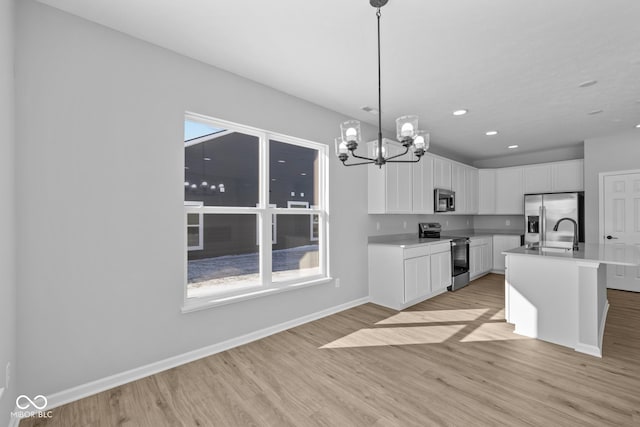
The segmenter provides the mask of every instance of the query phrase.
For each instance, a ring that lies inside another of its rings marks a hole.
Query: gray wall
[[[17,199],[20,206],[18,256],[18,347],[20,355],[20,392],[49,394],[367,296],[367,177],[365,168],[345,168],[332,156],[330,160],[330,226],[332,275],[343,280],[340,289],[330,283],[183,315],[180,311],[183,297],[183,164],[183,125],[185,110],[320,142],[330,142],[338,134],[341,115],[30,0],[18,4],[17,61]],[[375,136],[372,128],[364,128],[367,139]]]
[[[602,137],[585,140],[584,147],[585,209],[586,243],[599,243],[599,173],[604,172],[640,169],[640,129],[632,129],[632,130],[608,137]]]
[[[524,215],[476,215],[474,218],[474,228],[480,230],[493,230],[497,229],[502,230],[524,231]]]
[[[14,371],[10,386],[0,401],[0,426],[9,424],[9,412],[14,409],[16,393],[16,377],[15,373],[16,361],[16,292],[14,232],[15,227],[14,206],[14,152],[15,148],[14,123],[14,0],[0,0],[0,201],[0,270],[0,388],[6,384],[5,369],[7,362],[11,362]]]
[[[579,143],[572,146],[534,152],[524,153],[517,153],[494,158],[479,160],[472,163],[473,166],[479,168],[497,168],[549,162],[578,159],[584,158],[584,151],[583,144]]]

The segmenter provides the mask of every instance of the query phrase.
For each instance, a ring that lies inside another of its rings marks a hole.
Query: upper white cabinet
[[[452,188],[452,162],[444,158],[438,157],[434,157],[433,178],[433,184],[434,188],[441,188],[451,190]]]
[[[433,156],[425,154],[419,162],[412,164],[413,180],[413,213],[426,214],[433,214],[434,212],[433,170],[434,160]]]
[[[564,192],[569,191],[583,191],[583,159],[566,161],[523,166],[524,176],[524,188],[525,194],[534,193]]]
[[[465,174],[465,179],[466,183],[465,187],[466,193],[465,201],[466,209],[466,213],[470,214],[474,214],[478,213],[479,209],[479,170],[475,168],[471,167],[466,167]]]
[[[495,192],[496,200],[496,205],[495,214],[522,214],[524,210],[524,176],[522,167],[511,167],[507,168],[496,169],[496,188]]]
[[[368,169],[368,213],[412,213],[413,197],[413,172],[411,163],[387,163],[381,168],[375,167],[371,165],[366,166]],[[397,143],[385,139],[387,155],[393,155],[398,154],[404,151],[404,147]],[[373,157],[377,146],[377,142],[369,142],[368,149],[369,156]],[[406,159],[410,159],[408,154]]]
[[[451,188],[455,193],[455,213],[467,213],[466,198],[466,193],[465,166],[461,164],[457,163],[451,163]]]
[[[583,191],[584,187],[583,176],[584,178],[584,161],[582,159],[551,163],[552,190],[553,192],[576,191]]]
[[[478,188],[479,188],[478,195],[478,214],[495,214],[496,204],[496,171],[493,169],[480,169],[478,172],[479,176],[478,181],[479,181]]]
[[[535,193],[546,193],[552,191],[551,166],[548,164],[542,164],[538,165],[532,165],[523,167],[524,179],[524,194]]]

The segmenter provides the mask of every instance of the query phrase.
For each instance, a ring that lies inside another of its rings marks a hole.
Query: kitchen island
[[[572,348],[577,351],[602,358],[602,341],[609,304],[607,299],[606,272],[606,264],[630,266],[640,266],[640,252],[636,246],[588,244],[581,244],[578,251],[546,251],[521,247],[506,251],[505,304],[505,313],[506,321],[515,325],[515,333],[547,341]]]

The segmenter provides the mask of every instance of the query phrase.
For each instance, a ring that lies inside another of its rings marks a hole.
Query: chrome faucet
[[[571,218],[565,217],[558,220],[553,228],[553,231],[558,231],[558,227],[561,222],[565,220],[572,222],[574,227],[573,244],[573,250],[577,251],[579,250],[578,237],[578,225],[576,221]]]

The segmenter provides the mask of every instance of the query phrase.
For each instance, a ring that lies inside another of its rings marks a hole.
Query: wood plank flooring
[[[504,276],[488,275],[453,293],[447,293],[400,312],[366,304],[269,337],[54,409],[52,419],[22,420],[20,427],[123,426],[149,427],[170,426],[380,426],[640,426],[640,294],[609,290],[608,297],[611,305],[606,326],[602,360],[557,345],[518,336],[504,320]]]

